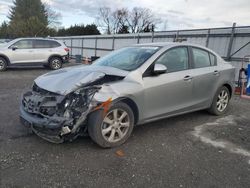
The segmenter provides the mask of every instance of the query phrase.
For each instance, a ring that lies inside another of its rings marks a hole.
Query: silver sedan
[[[211,113],[217,115],[223,114],[227,109],[233,90],[235,69],[214,52],[201,46],[184,43],[153,43],[149,44],[144,44],[128,47],[115,51],[104,57],[99,59],[93,64],[89,66],[84,65],[66,68],[48,73],[37,78],[34,82],[33,89],[23,95],[20,111],[21,121],[35,132],[39,136],[49,141],[56,143],[61,143],[65,141],[71,141],[81,135],[88,134],[96,143],[102,147],[112,147],[117,146],[125,142],[129,137],[135,125],[147,123],[153,121],[194,111],[206,109]]]

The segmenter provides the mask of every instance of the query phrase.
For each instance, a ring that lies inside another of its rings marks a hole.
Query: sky
[[[155,16],[161,19],[161,23],[158,25],[157,30],[164,30],[187,29],[202,28],[219,27],[232,26],[233,22],[236,22],[238,26],[250,25],[250,0],[177,0],[67,0],[69,1],[61,0],[42,0],[42,2],[49,4],[52,9],[60,13],[62,26],[67,28],[71,25],[80,24],[87,24],[96,23],[96,16],[100,7],[109,7],[114,10],[118,8],[126,8],[131,9],[134,7],[150,8]],[[7,19],[9,8],[12,4],[12,0],[0,0],[0,23]]]

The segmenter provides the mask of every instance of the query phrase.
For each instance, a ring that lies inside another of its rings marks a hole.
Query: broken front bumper
[[[70,132],[68,128],[67,130],[67,126],[65,126],[69,120],[66,118],[58,118],[60,117],[52,118],[54,117],[48,118],[40,117],[34,114],[29,114],[31,113],[26,112],[23,105],[21,105],[20,108],[20,122],[26,127],[30,129],[36,134],[46,140],[50,142],[57,143],[61,143],[65,141],[72,140],[78,135],[72,134]]]
[[[40,88],[34,83],[33,91],[28,91],[23,95],[20,107],[20,117],[21,123],[30,128],[39,136],[51,142],[60,143],[67,140],[72,141],[80,135],[86,135],[87,129],[87,118],[88,114],[94,110],[96,106],[96,102],[91,102],[94,94],[101,88],[99,87],[86,87],[69,94],[70,95],[65,96],[49,92]]]
[[[36,116],[26,112],[24,109],[24,108],[21,104],[20,111],[20,122],[26,127],[30,129],[36,134],[46,140],[55,143],[61,143],[65,141],[67,137],[65,137],[61,136],[63,127],[65,122],[64,118],[56,120],[54,119],[47,119]]]
[[[33,115],[25,111],[23,106],[21,104],[20,111],[20,116],[21,120],[25,121],[27,123],[23,123],[26,125],[33,126],[41,128],[55,129],[62,128],[66,119],[62,118],[53,118],[47,119],[36,116],[38,115]]]

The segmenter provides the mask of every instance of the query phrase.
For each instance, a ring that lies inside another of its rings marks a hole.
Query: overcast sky
[[[250,0],[179,0],[41,0],[47,3],[56,11],[61,13],[62,19],[61,17],[62,26],[67,27],[76,24],[88,24],[95,23],[95,18],[100,7],[106,6],[113,9],[125,7],[131,9],[134,7],[143,7],[151,9],[155,15],[161,19],[162,23],[158,28],[158,30],[184,29],[218,27],[231,26],[234,21],[239,25],[250,25]],[[12,6],[12,0],[0,0],[0,23],[7,19],[6,15],[8,14],[9,6]]]

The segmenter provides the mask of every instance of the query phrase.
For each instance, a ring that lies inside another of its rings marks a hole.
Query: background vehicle
[[[50,39],[38,38],[19,38],[21,39],[16,39],[0,46],[0,71],[3,71],[7,69],[7,67],[16,66],[25,66],[44,65],[45,67],[49,67],[54,70],[62,68],[62,64],[68,60],[68,55],[69,49],[61,42],[54,40]]]
[[[227,63],[219,56],[209,49],[196,45],[181,43],[154,43],[138,45],[126,48],[115,51],[104,57],[97,60],[93,65],[87,66],[77,66],[48,73],[36,79],[32,90],[24,95],[21,107],[21,119],[24,124],[30,126],[34,132],[43,138],[52,142],[60,143],[66,140],[72,140],[84,132],[88,132],[91,138],[98,144],[103,147],[113,147],[122,144],[127,140],[136,124],[141,124],[157,120],[168,117],[203,109],[208,109],[212,114],[219,115],[223,114],[227,109],[233,90],[235,70],[233,66]]]

